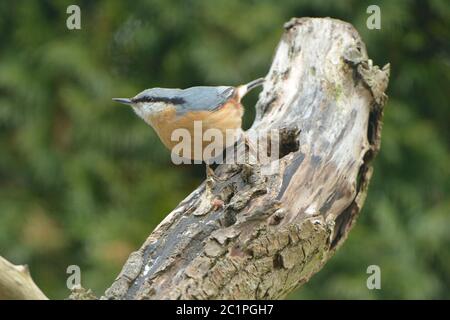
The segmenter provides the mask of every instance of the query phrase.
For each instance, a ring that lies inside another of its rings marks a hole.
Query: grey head
[[[177,114],[181,115],[187,112],[200,111],[213,111],[225,103],[232,98],[236,88],[229,86],[219,86],[215,87],[209,86],[199,86],[186,89],[153,88],[145,90],[132,98],[113,98],[113,100],[124,104],[132,106],[136,113],[141,117],[145,114],[158,112],[163,110],[169,106],[175,106]]]

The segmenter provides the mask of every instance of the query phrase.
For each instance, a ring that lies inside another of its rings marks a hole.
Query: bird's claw
[[[226,178],[222,178],[216,175],[213,169],[208,165],[206,165],[206,172],[207,180],[214,181],[226,181]]]

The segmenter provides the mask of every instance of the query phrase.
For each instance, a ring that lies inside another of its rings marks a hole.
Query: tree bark
[[[262,93],[256,107],[257,115],[249,134],[278,129],[280,133],[280,156],[269,164],[259,165],[221,165],[215,172],[226,180],[213,183],[211,192],[205,192],[205,182],[174,209],[151,234],[139,250],[132,253],[112,286],[105,292],[104,299],[275,299],[282,298],[305,282],[324,265],[346,238],[362,207],[372,173],[372,161],[380,146],[381,123],[389,74],[389,65],[379,68],[368,59],[365,46],[357,32],[350,24],[330,18],[295,18],[284,25],[285,31],[277,50]],[[272,165],[277,165],[279,169],[275,173],[267,175],[260,173]],[[224,206],[214,206],[214,199],[223,199]]]
[[[25,265],[14,265],[2,257],[0,255],[0,300],[46,300],[48,299],[36,285],[32,279],[27,266]]]

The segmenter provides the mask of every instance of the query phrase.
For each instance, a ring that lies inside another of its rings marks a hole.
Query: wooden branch
[[[36,285],[32,279],[27,266],[25,265],[14,265],[9,262],[0,256],[0,300],[46,300],[48,299]]]
[[[365,47],[356,30],[348,23],[328,18],[303,18],[290,20],[285,26],[285,32],[279,45],[258,103],[256,120],[249,133],[259,133],[274,129],[280,129],[280,158],[265,165],[221,165],[216,172],[222,177],[227,177],[226,181],[214,184],[212,195],[206,192],[204,183],[182,202],[157,227],[138,251],[132,253],[119,275],[103,298],[112,299],[269,299],[282,298],[306,281],[323,266],[347,236],[363,204],[372,172],[371,162],[380,147],[381,123],[389,74],[389,64],[380,69],[368,59]],[[279,169],[273,175],[261,174],[269,165],[278,165]],[[222,208],[211,205],[215,197],[225,201]]]

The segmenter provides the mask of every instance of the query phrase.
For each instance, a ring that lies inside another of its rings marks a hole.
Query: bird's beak
[[[130,105],[132,104],[132,101],[130,99],[126,98],[112,98],[112,100],[123,104]]]

